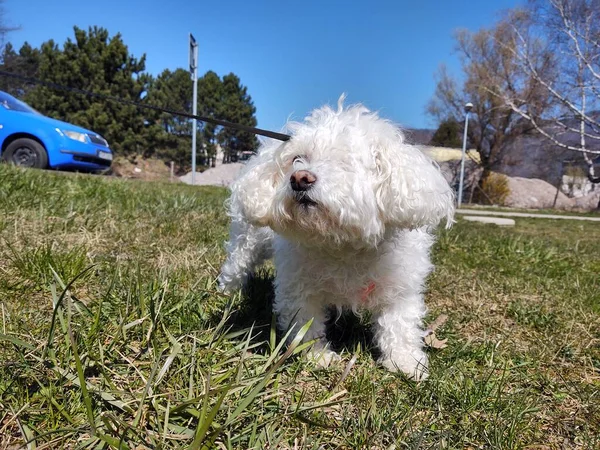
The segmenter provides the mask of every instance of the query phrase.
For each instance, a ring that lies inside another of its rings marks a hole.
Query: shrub
[[[486,175],[484,175],[480,182],[480,186],[478,198],[478,202],[483,204],[504,205],[510,193],[510,189],[508,183],[508,179],[505,175],[492,172],[490,172]]]

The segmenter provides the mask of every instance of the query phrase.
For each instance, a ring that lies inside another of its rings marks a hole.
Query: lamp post
[[[198,45],[196,40],[190,32],[189,37],[189,68],[193,83],[193,90],[192,113],[195,117],[197,114],[197,86],[198,78],[197,74],[198,64]],[[195,184],[196,166],[196,149],[197,121],[194,117],[192,121],[192,176],[191,180],[193,185]]]
[[[458,194],[458,200],[457,202],[459,208],[462,203],[463,186],[464,178],[464,172],[465,160],[467,137],[468,124],[470,112],[474,105],[469,102],[465,104],[464,110],[466,114],[465,117],[465,123],[463,139],[463,143],[461,159],[461,164],[459,185]]]

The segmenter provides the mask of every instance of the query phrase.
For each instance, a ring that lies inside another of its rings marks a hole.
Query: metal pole
[[[470,111],[466,111],[465,123],[462,152],[461,161],[460,177],[458,195],[458,207],[461,207],[462,202],[464,175],[465,157],[466,151],[467,133],[469,117]]]
[[[192,178],[192,184],[195,185],[196,163],[197,134],[197,119],[194,118],[192,122]],[[195,68],[193,88],[193,115],[196,116],[197,114],[197,68]],[[197,53],[197,46],[194,51]]]
[[[197,65],[198,57],[198,45],[194,37],[190,33],[190,69],[192,73],[193,85],[193,96],[192,113],[195,117],[197,114],[197,84],[198,78],[197,74],[198,64]],[[193,117],[192,122],[192,175],[191,179],[192,185],[195,185],[196,165],[197,130],[197,119]]]

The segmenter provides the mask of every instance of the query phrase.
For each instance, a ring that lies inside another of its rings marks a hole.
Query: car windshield
[[[19,100],[4,92],[0,92],[0,104],[7,109],[22,112],[32,113],[35,114],[40,114],[31,107],[25,103]]]

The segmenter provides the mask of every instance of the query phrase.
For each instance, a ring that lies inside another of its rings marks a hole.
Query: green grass
[[[452,230],[441,232],[433,255],[437,268],[428,285],[429,322],[444,313],[449,319],[437,332],[439,339],[448,339],[446,349],[430,349],[431,373],[428,381],[417,384],[381,369],[372,360],[368,325],[349,315],[331,327],[344,356],[343,364],[322,371],[314,368],[301,356],[304,347],[297,342],[288,348],[274,328],[270,310],[272,272],[268,267],[256,277],[245,295],[223,296],[216,291],[215,281],[222,259],[228,223],[223,208],[227,190],[20,170],[0,165],[0,448],[287,448],[323,449],[435,448],[600,448],[600,225],[592,222],[517,219],[517,226],[509,229],[460,221]]]

